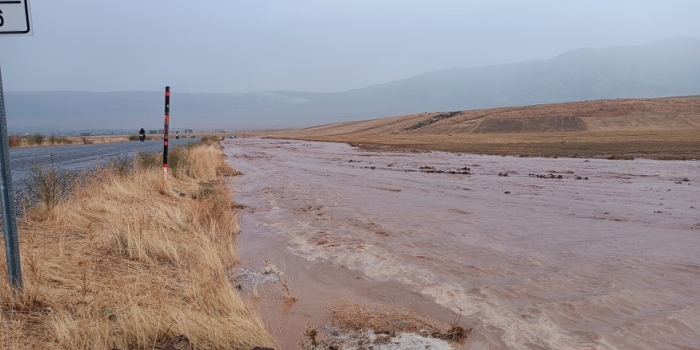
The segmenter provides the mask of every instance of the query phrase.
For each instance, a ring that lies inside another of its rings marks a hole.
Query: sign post
[[[2,75],[0,70],[0,194],[2,198],[2,213],[7,265],[9,280],[13,288],[18,291],[22,291],[23,285],[19,245],[14,198],[14,193],[12,189],[11,171],[9,167],[9,145],[2,82]],[[31,35],[31,19],[28,0],[0,0],[0,35]]]
[[[22,290],[23,286],[19,246],[14,199],[14,193],[12,190],[11,172],[9,168],[9,146],[4,101],[4,95],[2,87],[2,75],[0,71],[0,139],[0,179],[0,190],[2,197],[2,213],[8,272],[9,279],[12,286],[18,290]]]

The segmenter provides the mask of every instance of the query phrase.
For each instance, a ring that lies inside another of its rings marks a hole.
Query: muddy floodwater
[[[310,300],[329,301],[337,294],[344,297],[375,293],[377,299],[406,295],[398,299],[426,309],[445,310],[445,320],[460,315],[460,322],[474,329],[465,349],[700,349],[700,161],[676,161],[524,158],[442,153],[410,153],[368,152],[343,144],[257,139],[236,139],[223,142],[231,165],[246,174],[235,181],[237,201],[248,206],[240,215],[242,230],[239,247],[246,262],[266,256],[284,266],[302,305]],[[297,317],[312,317],[311,311],[298,310]],[[285,324],[272,325],[284,334]]]

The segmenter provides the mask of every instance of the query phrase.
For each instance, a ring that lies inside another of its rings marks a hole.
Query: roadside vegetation
[[[49,144],[53,145],[66,144],[71,144],[74,142],[73,141],[64,136],[58,136],[54,134],[51,134],[48,139],[49,143]]]
[[[209,143],[171,150],[170,176],[164,180],[159,153],[141,153],[132,159],[114,158],[107,164],[87,174],[70,175],[53,167],[33,170],[29,181],[37,198],[18,222],[24,283],[24,293],[12,293],[5,268],[0,271],[0,346],[10,349],[58,348],[63,349],[251,349],[255,347],[275,347],[276,343],[255,311],[241,299],[229,279],[229,272],[238,262],[235,250],[235,240],[239,230],[235,217],[237,208],[223,177],[237,174],[225,162],[219,145]],[[73,188],[70,192],[55,192],[55,188]]]
[[[218,142],[224,140],[224,135],[218,135],[214,135],[203,136],[201,139],[202,144],[203,143],[209,143]]]
[[[76,143],[80,143],[75,140],[65,136],[60,136],[53,134],[47,135],[36,133],[35,134],[25,135],[8,135],[8,143],[11,148],[43,146],[64,145],[68,145]]]
[[[76,176],[73,172],[57,167],[53,161],[53,154],[51,157],[52,161],[49,166],[41,166],[35,163],[28,171],[25,181],[26,192],[25,205],[41,205],[47,210],[51,210],[59,203],[69,197],[76,182]]]
[[[53,134],[47,136],[43,134],[36,133],[29,135],[9,135],[8,139],[10,148],[27,147],[47,145],[63,145],[72,144],[76,141],[64,136],[60,136]]]
[[[12,134],[8,135],[8,143],[11,148],[49,146],[80,144],[95,144],[120,142],[139,141],[139,137],[137,134],[129,135],[113,135],[91,136],[59,136],[55,134],[46,135],[44,134],[37,133],[33,134],[22,135]],[[208,141],[219,141],[224,139],[223,134],[210,134],[202,138]],[[145,140],[163,140],[163,135],[148,135]],[[194,135],[184,134],[180,138],[194,138]],[[175,135],[171,134],[170,139],[175,139]]]

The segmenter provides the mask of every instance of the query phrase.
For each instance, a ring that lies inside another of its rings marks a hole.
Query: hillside
[[[379,149],[436,150],[460,152],[530,156],[638,157],[664,159],[700,159],[700,96],[653,99],[626,99],[604,100],[446,112],[436,112],[354,122],[337,123],[303,129],[273,132],[268,134],[275,137],[340,142],[345,142],[368,148]]]
[[[172,85],[171,112],[172,128],[224,128],[237,129],[297,127],[434,111],[449,111],[616,98],[645,98],[696,95],[700,93],[700,39],[669,39],[638,46],[622,46],[599,49],[582,49],[571,51],[550,59],[483,67],[456,68],[432,72],[410,78],[343,92],[331,93],[292,92],[286,91],[230,94],[224,93],[187,93]],[[108,93],[57,91],[49,92],[12,92],[8,85],[5,98],[10,132],[72,130],[81,129],[113,129],[156,128],[162,125],[163,92],[120,92]]]

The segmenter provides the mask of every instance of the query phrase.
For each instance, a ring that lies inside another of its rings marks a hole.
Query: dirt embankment
[[[264,133],[273,137],[338,142],[344,142],[371,149],[395,149],[419,151],[432,150],[503,155],[540,156],[553,157],[561,156],[574,157],[676,159],[700,159],[700,96],[652,99],[631,99],[603,100],[464,111],[427,113],[355,122],[339,123],[303,129]]]

